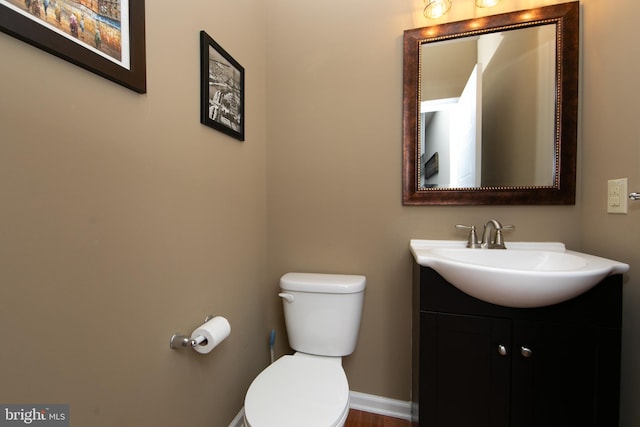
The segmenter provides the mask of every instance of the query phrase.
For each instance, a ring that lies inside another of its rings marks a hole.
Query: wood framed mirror
[[[578,1],[404,31],[403,111],[403,205],[575,204],[578,106],[579,6]]]

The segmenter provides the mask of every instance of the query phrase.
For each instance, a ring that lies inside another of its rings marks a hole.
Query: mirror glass
[[[564,4],[405,31],[404,169],[403,196],[405,204],[567,204],[575,203],[575,156],[577,133],[577,90],[578,2]]]
[[[421,48],[421,97],[419,122],[420,134],[420,187],[436,188],[522,186],[553,186],[555,176],[555,154],[554,145],[556,84],[555,79],[555,23],[533,27],[423,44]],[[522,108],[510,108],[519,104]]]

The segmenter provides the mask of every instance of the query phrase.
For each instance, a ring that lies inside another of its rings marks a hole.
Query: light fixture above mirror
[[[423,11],[424,16],[431,19],[436,19],[442,16],[448,12],[452,6],[452,0],[424,0],[426,5]],[[477,7],[482,8],[486,8],[495,6],[501,0],[476,0],[475,3]]]

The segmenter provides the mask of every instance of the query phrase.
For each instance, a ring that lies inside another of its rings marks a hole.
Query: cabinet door
[[[598,332],[594,327],[583,325],[574,325],[563,323],[520,321],[513,320],[513,341],[514,345],[512,379],[512,426],[525,427],[539,427],[596,426],[598,391]],[[610,419],[603,427],[617,425],[616,420]]]
[[[421,354],[420,385],[420,426],[437,427],[508,427],[510,399],[511,320],[473,316],[421,312],[420,350]]]

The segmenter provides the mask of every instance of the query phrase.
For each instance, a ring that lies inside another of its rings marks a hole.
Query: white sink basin
[[[539,307],[551,305],[571,299],[587,291],[609,275],[628,272],[629,268],[628,264],[565,249],[564,243],[546,242],[506,242],[507,249],[470,249],[465,247],[466,241],[430,240],[411,240],[410,247],[416,262],[420,265],[432,268],[448,281],[460,290],[471,296],[490,303],[511,307]]]

